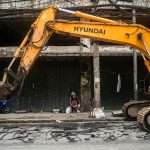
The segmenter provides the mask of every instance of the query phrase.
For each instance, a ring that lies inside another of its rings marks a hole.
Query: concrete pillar
[[[94,108],[99,108],[101,107],[101,103],[99,102],[101,102],[100,97],[100,70],[99,65],[100,67],[99,56],[99,46],[98,42],[95,42],[94,40],[93,47],[93,62],[94,76]]]
[[[84,53],[90,53],[91,51],[91,40],[87,38],[80,38],[80,42],[88,47],[85,47],[81,46],[81,52]]]
[[[138,87],[137,74],[137,54],[136,49],[133,49],[133,66],[134,78],[133,76],[134,80],[134,84],[133,82],[134,86],[134,100],[138,100]],[[136,20],[135,11],[133,8],[132,13],[133,17],[132,18],[132,22],[135,23],[136,23]]]
[[[80,38],[80,42],[88,47],[84,47],[82,46],[81,45],[80,50],[81,58],[80,56],[81,69],[80,86],[80,95],[81,107],[81,111],[86,111],[90,110],[91,106],[91,92],[92,94],[91,89],[91,60],[88,58],[87,57],[85,58],[81,55],[84,53],[88,53],[88,52],[90,53],[91,42],[90,39],[84,38]]]
[[[91,108],[92,90],[91,83],[92,82],[91,79],[92,79],[91,74],[92,63],[91,59],[86,57],[87,58],[83,58],[82,56],[81,67],[82,65],[81,70],[80,90],[81,108],[81,111],[89,111]]]

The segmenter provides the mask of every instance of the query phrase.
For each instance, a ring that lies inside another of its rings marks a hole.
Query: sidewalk
[[[58,122],[56,123],[67,122],[90,122],[97,121],[95,122],[102,121],[122,121],[126,118],[122,117],[113,117],[111,112],[104,112],[106,117],[98,119],[89,117],[89,112],[77,113],[72,113],[68,114],[64,113],[50,113],[46,112],[44,113],[19,113],[21,114],[14,113],[4,114],[0,114],[0,124],[3,123],[51,123]]]

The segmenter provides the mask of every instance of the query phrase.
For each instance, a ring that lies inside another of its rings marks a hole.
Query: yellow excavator
[[[0,81],[0,100],[6,99],[14,93],[19,89],[28,73],[32,67],[42,49],[45,45],[54,32],[60,34],[66,34],[72,36],[89,38],[95,40],[106,41],[119,44],[128,45],[138,50],[141,54],[144,60],[145,65],[150,73],[150,30],[142,25],[134,24],[129,24],[118,22],[111,20],[87,14],[77,11],[76,12],[60,8],[56,6],[50,6],[42,11],[34,23],[32,24],[30,29],[18,49],[15,53],[13,58],[8,67],[5,69],[2,81]],[[131,101],[125,104],[122,109],[124,114],[127,118],[136,118],[141,126],[148,131],[150,131],[150,101]],[[76,17],[85,18],[91,21],[76,21],[64,20],[56,19],[56,15],[58,11],[62,12],[67,13]],[[14,63],[21,53],[23,53],[20,63],[16,72],[12,71],[12,67]]]

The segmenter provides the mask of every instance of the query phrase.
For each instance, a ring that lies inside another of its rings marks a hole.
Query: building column
[[[91,97],[92,93],[91,86],[91,78],[92,80],[91,73],[91,67],[92,63],[90,58],[88,57],[83,57],[82,55],[83,53],[87,53],[91,51],[90,46],[91,48],[91,43],[90,39],[84,38],[80,38],[80,42],[84,45],[88,46],[86,47],[81,46],[80,48],[81,56],[80,58],[81,68],[80,85],[80,97],[81,107],[81,111],[89,111],[91,107]]]
[[[83,58],[82,56],[81,67],[82,65],[81,70],[80,86],[80,91],[81,107],[81,111],[89,111],[91,108],[92,91],[91,84],[92,80],[91,82],[92,79],[91,74],[91,70],[92,62],[90,58]]]
[[[94,76],[93,74],[94,78],[94,108],[100,108],[101,106],[100,91],[100,70],[99,65],[100,67],[99,54],[99,46],[98,42],[94,41],[93,46],[93,62]]]
[[[134,86],[134,100],[138,100],[138,88],[137,73],[137,54],[136,49],[133,49],[133,70],[134,78],[133,76],[134,80],[134,84],[133,82]],[[135,9],[133,9],[132,12],[132,22],[135,23],[136,23],[136,17],[135,12],[136,14]]]

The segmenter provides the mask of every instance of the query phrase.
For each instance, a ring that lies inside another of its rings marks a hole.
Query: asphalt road
[[[73,143],[68,143],[50,144],[28,144],[10,145],[0,145],[0,149],[3,150],[148,150],[150,149],[150,145],[149,141],[126,141],[122,142],[102,142],[98,143],[93,142]]]

